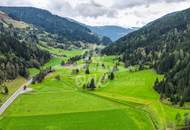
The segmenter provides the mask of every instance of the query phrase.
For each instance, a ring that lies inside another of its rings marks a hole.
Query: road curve
[[[2,115],[5,110],[12,104],[10,103],[13,103],[16,98],[21,94],[24,92],[24,86],[29,86],[27,85],[31,84],[33,79],[29,80],[28,79],[27,83],[26,83],[19,88],[5,103],[0,107],[0,115]]]

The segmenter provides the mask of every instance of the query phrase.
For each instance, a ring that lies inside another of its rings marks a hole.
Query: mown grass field
[[[178,112],[182,115],[190,110],[177,109],[171,106],[167,106],[160,102],[158,93],[153,90],[153,85],[156,78],[162,79],[164,76],[159,75],[153,70],[146,70],[134,72],[130,72],[128,69],[124,68],[122,63],[119,67],[119,71],[115,73],[115,79],[112,81],[108,81],[104,83],[99,82],[104,73],[110,71],[114,63],[114,56],[100,56],[102,57],[97,56],[93,58],[93,62],[90,66],[90,74],[86,75],[82,69],[83,61],[79,61],[77,65],[74,65],[65,67],[59,66],[64,57],[58,57],[51,59],[45,67],[53,66],[57,71],[47,76],[45,80],[42,83],[30,86],[35,90],[33,92],[20,96],[7,110],[0,119],[0,127],[4,130],[72,130],[149,130],[171,128],[175,125],[175,117]],[[82,90],[82,85],[87,83],[92,77],[96,79],[97,89],[93,91],[86,91]],[[80,67],[80,72],[78,75],[72,74],[72,69]],[[58,75],[62,76],[60,82],[54,78]],[[102,68],[101,66],[97,67],[97,63],[101,64],[105,64],[106,68]],[[32,69],[30,73],[35,74],[37,70]],[[74,53],[69,52],[73,54],[69,54],[73,56]],[[183,125],[183,122],[179,123]]]

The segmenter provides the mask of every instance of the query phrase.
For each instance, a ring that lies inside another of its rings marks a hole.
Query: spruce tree
[[[89,68],[87,68],[85,72],[86,74],[90,74]]]
[[[110,80],[114,80],[115,78],[115,76],[113,72],[111,72],[109,78]]]
[[[91,90],[94,90],[96,87],[94,78],[92,78],[90,83],[89,86]]]

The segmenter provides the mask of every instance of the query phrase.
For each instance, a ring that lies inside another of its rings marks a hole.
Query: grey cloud
[[[104,16],[104,15],[108,17],[115,17],[117,15],[117,11],[114,9],[108,8],[103,6],[99,4],[94,1],[90,1],[89,3],[82,3],[78,5],[75,9],[76,12],[77,10],[79,16],[80,15],[86,17],[95,17]]]
[[[168,3],[184,2],[189,1],[187,0],[115,0],[115,2],[112,7],[115,8],[119,9],[130,8],[138,6],[145,5],[147,7],[148,7],[152,4],[163,2]]]
[[[52,8],[53,10],[62,11],[67,11],[67,12],[72,10],[73,9],[69,2],[64,0],[55,0],[51,1],[53,0],[48,0],[48,7]]]
[[[32,5],[32,2],[29,0],[21,0],[23,1],[19,0],[4,0],[0,2],[1,5],[4,6],[21,6],[22,5],[23,6],[28,5]]]
[[[61,15],[59,16],[69,17],[77,20],[84,23],[94,25],[100,24],[102,25],[109,24],[114,24],[129,26],[135,26],[133,25],[141,26],[167,13],[169,13],[173,11],[177,11],[183,9],[188,8],[188,4],[182,2],[186,2],[190,4],[190,0],[110,0],[108,1],[112,1],[107,5],[105,5],[108,0],[4,0],[0,0],[0,5],[15,6],[31,6],[46,9],[50,11],[54,14]],[[159,7],[154,9],[151,5],[158,4],[158,3],[162,3]],[[178,5],[179,2],[180,7],[174,7],[172,10],[172,5],[173,6]],[[167,8],[167,7],[171,7],[170,9],[166,9]],[[177,4],[172,4],[170,3],[175,3]],[[167,5],[171,5],[171,6],[165,6]],[[160,8],[166,8],[162,9]],[[159,8],[161,9],[160,11]]]
[[[92,0],[84,3],[80,3],[78,4],[74,7],[68,2],[64,0],[63,1],[59,0],[55,0],[53,1],[49,0],[49,7],[50,7],[56,12],[60,14],[60,12],[65,15],[67,16],[71,16],[73,17],[78,16],[87,17],[91,17],[96,18],[100,16],[104,16],[104,15],[108,17],[115,17],[117,15],[117,11],[114,9],[110,9],[112,8],[105,7],[99,4]]]
[[[49,0],[48,4],[48,8],[49,8],[54,12],[57,14],[68,16],[75,16],[76,14],[76,13],[73,8],[70,4],[70,3],[66,1],[57,0],[51,1],[53,0]]]

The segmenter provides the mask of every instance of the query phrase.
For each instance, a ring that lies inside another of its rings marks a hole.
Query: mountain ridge
[[[107,37],[103,37],[101,38],[97,36],[99,35],[94,34],[91,30],[86,27],[79,24],[75,22],[72,22],[65,18],[57,15],[52,14],[51,12],[46,10],[33,7],[12,7],[0,6],[0,10],[10,15],[12,15],[27,23],[32,24],[43,29],[47,32],[54,34],[57,34],[60,40],[60,41],[64,42],[71,41],[80,41],[88,43],[103,44],[110,44],[111,42],[111,40]]]

